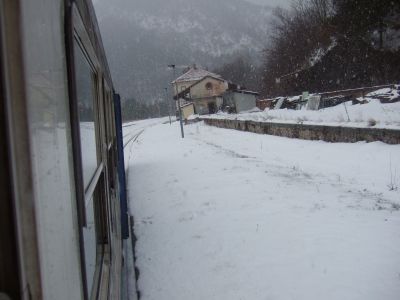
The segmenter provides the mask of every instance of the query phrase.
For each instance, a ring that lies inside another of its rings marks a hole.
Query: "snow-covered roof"
[[[246,90],[236,90],[233,92],[248,94],[259,95],[259,93],[254,91]]]
[[[180,76],[171,83],[181,82],[198,81],[202,79],[207,76],[212,77],[219,79],[221,79],[221,76],[217,74],[210,72],[206,70],[197,68],[191,67],[187,72]]]

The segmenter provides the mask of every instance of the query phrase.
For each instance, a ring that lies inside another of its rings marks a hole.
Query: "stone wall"
[[[400,144],[400,130],[372,128],[364,128],[315,125],[292,124],[249,121],[220,119],[200,118],[203,121],[208,125],[224,128],[245,131],[262,134],[266,134],[292,138],[296,138],[308,140],[321,140],[329,142],[346,142],[350,143],[354,142],[363,141],[372,142],[377,141],[381,141],[388,144]]]

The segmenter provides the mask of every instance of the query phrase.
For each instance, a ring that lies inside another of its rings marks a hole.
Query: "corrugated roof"
[[[221,76],[217,74],[210,72],[206,70],[195,68],[191,67],[187,72],[180,76],[171,83],[181,82],[198,81],[208,76],[213,77],[219,79],[221,79]]]

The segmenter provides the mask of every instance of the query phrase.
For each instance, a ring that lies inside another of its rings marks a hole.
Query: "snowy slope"
[[[132,146],[132,156],[129,165],[130,210],[135,217],[135,231],[138,238],[136,253],[138,266],[140,270],[139,287],[143,299],[361,299],[397,299],[400,292],[400,210],[400,147],[381,143],[334,144],[316,141],[307,141],[241,132],[210,127],[198,123],[185,127],[186,139],[180,139],[178,124],[157,125],[147,129]]]

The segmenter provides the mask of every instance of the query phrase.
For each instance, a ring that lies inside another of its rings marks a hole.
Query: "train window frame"
[[[115,172],[114,168],[116,168],[115,159],[116,154],[115,153],[113,127],[114,118],[113,109],[113,98],[111,98],[112,93],[108,83],[103,79],[101,92],[103,96],[101,104],[103,105],[103,111],[102,115],[104,122],[102,127],[104,132],[105,144],[105,161],[107,162],[105,172],[105,177],[107,178],[108,188],[108,212],[110,236],[115,235],[116,229],[116,224],[115,209],[113,201],[116,197],[116,183]],[[112,245],[110,244],[109,250],[111,251]]]
[[[1,165],[0,172],[0,181],[3,185],[2,189],[2,208],[0,211],[0,254],[0,270],[6,274],[11,274],[15,271],[15,276],[5,276],[1,273],[0,280],[0,296],[13,299],[22,298],[22,294],[21,290],[22,284],[20,268],[21,263],[19,255],[19,251],[17,221],[15,200],[13,196],[13,192],[12,188],[13,184],[13,172],[11,164],[11,155],[9,147],[10,142],[9,133],[9,122],[7,114],[7,100],[9,99],[7,90],[6,50],[3,29],[4,28],[3,1],[0,0],[1,11],[0,12],[0,135],[2,142],[0,145],[0,161]]]
[[[102,126],[102,85],[103,75],[101,71],[101,65],[91,42],[88,31],[86,30],[84,22],[77,5],[74,0],[65,0],[65,6],[66,10],[65,17],[65,39],[67,60],[71,131],[73,144],[74,171],[79,231],[79,238],[81,265],[81,270],[83,294],[85,299],[93,298],[97,298],[103,289],[103,284],[107,285],[106,279],[109,278],[109,248],[108,203],[107,182],[105,173],[106,169],[106,165],[103,146],[104,138]],[[92,69],[93,99],[96,139],[97,169],[86,187],[83,178],[82,155],[82,147],[81,143],[77,92],[75,60],[74,53],[75,47],[79,47]],[[95,216],[96,258],[96,264],[91,287],[88,287],[88,274],[86,269],[84,229],[87,225],[86,214],[86,204],[90,201],[93,196],[93,208]]]
[[[99,150],[101,146],[101,133],[99,129],[99,124],[101,120],[98,113],[99,109],[100,109],[98,101],[98,77],[97,71],[84,46],[79,39],[79,35],[75,34],[74,45],[74,52],[76,49],[80,50],[84,58],[87,63],[91,73],[92,92],[93,108],[93,113],[95,133],[95,138],[96,154],[97,164],[95,170],[87,183],[84,182],[85,199],[90,198],[92,193],[93,187],[90,185],[96,184],[98,176],[95,175],[99,172],[99,169],[103,169],[102,163],[101,152]],[[80,122],[80,116],[78,112],[78,119]]]
[[[104,94],[104,101],[106,109],[105,110],[106,119],[107,144],[107,150],[110,150],[113,146],[115,142],[115,130],[114,109],[113,102],[112,93],[110,89],[106,83],[105,83],[103,92]]]
[[[108,130],[107,125],[109,121],[107,114],[108,107],[106,101],[106,97],[104,93],[105,89],[109,87],[104,77],[100,82],[98,91],[99,95],[99,107],[102,107],[98,112],[101,123],[100,129],[102,138],[102,144],[103,158],[105,166],[103,171],[104,179],[104,184],[108,187],[105,193],[107,197],[106,205],[107,207],[105,216],[104,220],[108,221],[109,226],[108,227],[109,236],[111,240],[113,230],[112,207],[110,201],[111,197],[110,188],[110,182],[108,174],[110,166],[109,162],[108,141]],[[105,251],[109,252],[111,248],[110,241],[106,247]]]
[[[14,281],[12,288],[9,283],[5,283],[4,287],[12,289],[23,298],[40,298],[44,295],[41,277],[38,229],[34,202],[32,170],[33,166],[29,163],[31,156],[30,138],[28,112],[28,103],[26,87],[25,68],[23,52],[21,31],[22,23],[21,9],[16,1],[6,1],[0,0],[0,54],[1,82],[0,96],[4,109],[5,116],[0,123],[4,123],[6,136],[3,143],[8,155],[8,169],[7,174],[11,189],[9,199],[13,208],[13,221],[16,249],[14,258],[7,257],[13,264],[13,272],[14,278],[5,278],[6,281]],[[19,291],[15,291],[16,281],[18,281]]]

